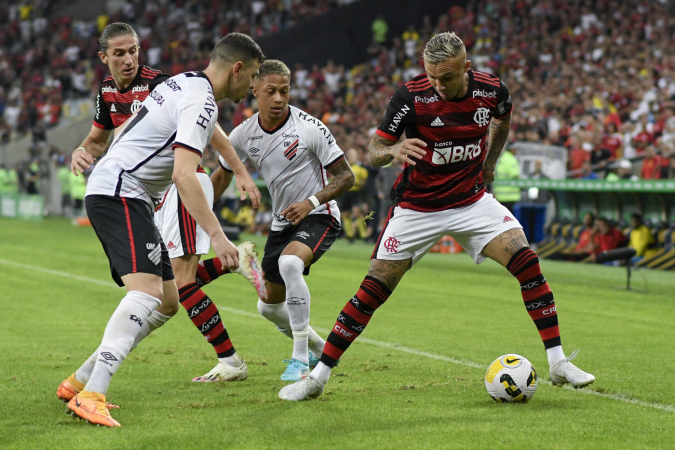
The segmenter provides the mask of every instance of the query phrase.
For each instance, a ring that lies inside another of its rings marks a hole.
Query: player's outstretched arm
[[[90,132],[80,146],[72,152],[71,159],[71,170],[75,176],[90,168],[97,158],[103,154],[112,130],[105,130],[92,125]]]
[[[201,159],[199,154],[180,146],[175,146],[175,154],[174,169],[172,178],[180,195],[181,200],[190,214],[209,236],[211,240],[211,245],[218,257],[223,263],[223,268],[237,268],[239,264],[238,259],[238,250],[227,238],[224,234],[217,219],[208,203],[202,187],[197,176],[196,171]]]
[[[218,167],[212,174],[210,178],[214,188],[214,198],[217,199],[221,197],[225,191],[229,186],[231,182],[233,177],[233,173],[225,170],[221,167]]]
[[[483,166],[483,177],[485,185],[489,185],[494,181],[496,164],[507,140],[510,128],[511,118],[511,113],[506,116],[498,119],[493,117],[489,125],[488,146],[487,154]]]
[[[260,206],[261,194],[243,163],[239,158],[231,142],[222,128],[216,123],[215,129],[211,140],[212,145],[225,160],[234,173],[236,186],[241,194],[241,200],[245,201],[247,192],[252,203],[253,208],[257,208]]]
[[[333,176],[331,181],[320,191],[313,196],[318,200],[318,204],[324,204],[336,198],[343,193],[347,191],[354,185],[355,179],[354,173],[345,158],[342,159],[327,171]],[[303,201],[295,203],[286,208],[281,214],[295,226],[306,217],[315,207],[311,200],[308,199]]]
[[[383,166],[388,164],[395,159],[413,166],[416,165],[415,159],[422,159],[426,153],[426,143],[419,139],[405,139],[399,142],[391,140],[376,134],[371,140],[369,146],[369,161],[372,166],[377,167]]]

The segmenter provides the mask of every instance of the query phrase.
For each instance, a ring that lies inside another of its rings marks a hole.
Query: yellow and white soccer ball
[[[485,377],[485,383],[488,394],[496,401],[500,403],[505,402],[527,402],[533,397],[537,389],[537,374],[533,365],[525,357],[515,354],[507,354],[496,359],[489,367]]]

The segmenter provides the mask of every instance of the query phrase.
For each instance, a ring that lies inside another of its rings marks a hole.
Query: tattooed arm
[[[496,165],[509,134],[511,119],[511,114],[499,119],[493,117],[489,126],[488,146],[487,155],[483,167],[483,176],[485,185],[489,185],[494,181]]]
[[[409,164],[413,166],[417,164],[409,155],[417,159],[422,159],[426,152],[426,143],[419,139],[404,139],[403,141],[397,142],[375,134],[371,140],[369,146],[369,161],[372,166],[377,167],[383,166],[388,164],[395,159]]]
[[[345,158],[344,158],[327,171],[334,177],[322,190],[315,194],[320,204],[324,204],[336,198],[343,193],[347,191],[354,185],[355,179],[354,173]],[[286,208],[281,214],[295,226],[306,217],[315,208],[311,201],[308,199],[303,201],[295,203]]]

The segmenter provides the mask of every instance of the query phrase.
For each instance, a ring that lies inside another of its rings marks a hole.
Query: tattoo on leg
[[[387,286],[387,288],[393,291],[404,275],[410,268],[412,264],[412,259],[399,261],[379,260],[372,260],[368,275],[377,279]]]
[[[519,234],[519,230],[517,229],[512,229],[506,231],[498,236],[499,242],[502,245],[505,241],[508,242]]]
[[[504,251],[508,253],[508,254],[512,256],[519,250],[523,248],[528,246],[528,242],[525,236],[517,236],[506,242],[506,246],[504,247]]]

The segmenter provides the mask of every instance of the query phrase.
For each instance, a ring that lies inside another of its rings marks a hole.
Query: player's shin
[[[229,269],[222,269],[222,263],[219,258],[215,257],[214,258],[202,261],[199,262],[197,270],[197,277],[196,275],[197,282],[200,286],[207,285],[222,275],[229,273],[231,273]]]
[[[309,365],[308,354],[308,350],[310,303],[310,293],[303,276],[304,266],[304,262],[298,257],[294,255],[282,255],[278,261],[280,274],[284,280],[286,287],[286,304],[288,308],[291,329],[293,334],[294,344],[292,358]]]
[[[180,302],[186,310],[190,319],[205,338],[214,348],[220,362],[237,367],[242,364],[230,340],[229,336],[220,316],[218,309],[211,299],[201,290],[199,285],[196,282],[187,284],[179,289]]]
[[[260,314],[269,321],[273,323],[281,333],[292,339],[293,335],[291,328],[288,308],[285,302],[276,304],[268,304],[259,299],[257,306]],[[309,332],[308,339],[308,346],[313,355],[318,358],[322,353],[325,342],[311,327],[308,327]]]
[[[549,286],[541,272],[538,255],[528,247],[524,247],[515,253],[506,266],[508,271],[518,279],[526,309],[533,320],[543,341],[547,353],[550,367],[566,357],[562,349],[555,302]]]
[[[326,383],[330,374],[330,370],[335,366],[342,355],[356,338],[362,333],[376,310],[390,297],[391,291],[379,280],[370,276],[366,276],[357,293],[345,306],[339,315],[335,324],[327,339],[319,365],[311,373],[312,377],[322,384]]]
[[[155,309],[161,304],[160,300],[148,294],[137,291],[129,291],[113,314],[107,326],[100,346],[97,351],[97,359],[90,378],[86,384],[85,390],[106,395],[110,380],[130,351],[140,329]]]

